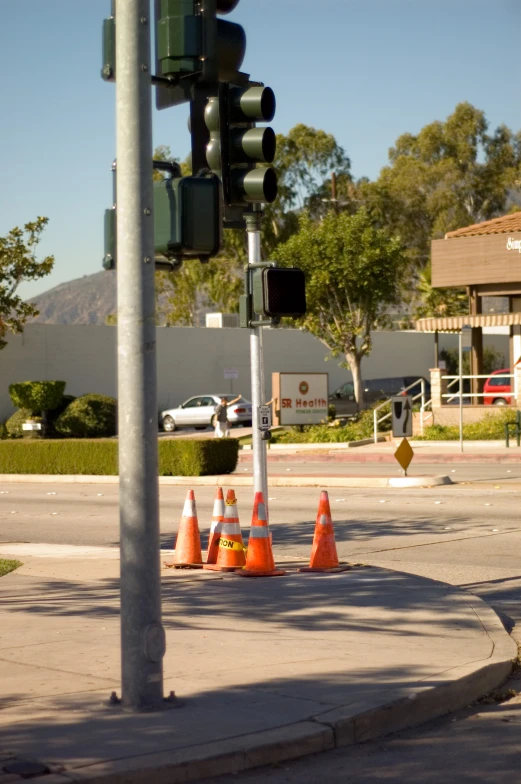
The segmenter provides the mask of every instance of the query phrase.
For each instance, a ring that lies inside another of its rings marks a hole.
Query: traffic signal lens
[[[267,316],[274,317],[298,317],[306,314],[305,277],[301,269],[268,268],[263,270],[264,286],[264,311]]]
[[[226,14],[230,12],[235,9],[238,4],[240,0],[217,0],[217,3],[216,7],[217,13]]]
[[[274,169],[270,167],[260,167],[245,172],[239,169],[232,172],[232,177],[235,191],[241,193],[245,202],[252,203],[270,203],[274,202],[277,196],[277,177]]]
[[[272,163],[274,159],[276,150],[276,137],[273,128],[253,128],[245,132],[240,130],[231,134],[233,149],[233,158],[235,162],[248,162],[252,160],[267,163]]]
[[[274,117],[276,109],[276,101],[274,93],[272,89],[268,87],[255,86],[248,89],[238,88],[232,91],[231,97],[231,114],[233,120],[250,120],[264,122],[270,122]]]

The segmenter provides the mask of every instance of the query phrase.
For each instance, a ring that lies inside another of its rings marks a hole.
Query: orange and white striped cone
[[[175,546],[175,550],[173,562],[173,567],[183,567],[202,568],[203,563],[202,558],[201,546],[194,491],[189,489],[185,500],[183,511]]]
[[[244,576],[278,576],[286,574],[285,570],[276,570],[273,556],[265,506],[262,492],[255,493],[252,521],[249,535],[246,564],[243,569],[238,570],[237,574]]]
[[[305,572],[337,572],[349,570],[349,566],[341,566],[338,558],[328,495],[327,491],[321,491],[309,567],[300,568],[298,571]]]
[[[241,568],[245,565],[245,548],[242,537],[237,509],[235,494],[233,490],[228,490],[226,500],[224,518],[222,524],[218,547],[218,552],[217,559],[215,564],[205,564],[203,568],[218,571],[234,571]]]
[[[212,520],[210,529],[206,563],[209,564],[215,564],[217,560],[219,544],[219,540],[221,535],[225,509],[224,504],[224,500],[222,488],[218,486],[214,502]]]

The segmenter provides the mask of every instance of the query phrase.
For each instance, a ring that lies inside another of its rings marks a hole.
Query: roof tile
[[[445,239],[482,235],[516,232],[521,232],[521,211],[506,215],[502,217],[475,224],[452,231],[445,234]]]

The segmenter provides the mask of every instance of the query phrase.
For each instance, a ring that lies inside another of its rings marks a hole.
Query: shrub
[[[332,426],[324,424],[294,427],[282,432],[275,432],[272,439],[274,443],[341,443],[372,438],[374,434],[373,413],[374,407],[363,411],[345,425],[339,423]],[[379,424],[378,428],[379,432],[390,430],[390,418]],[[381,416],[391,411],[389,405],[379,410],[378,414]]]
[[[114,398],[102,395],[88,394],[75,399],[55,421],[54,426],[56,432],[65,437],[80,438],[110,437],[116,435],[117,404]]]
[[[8,433],[5,422],[0,422],[0,439],[3,439],[8,437]]]
[[[515,422],[516,411],[509,409],[503,410],[496,413],[487,413],[480,421],[467,424],[463,426],[463,436],[464,440],[500,440],[504,439],[504,427],[506,423]],[[416,437],[419,440],[459,440],[459,426],[447,426],[436,424],[429,427],[425,428],[424,435]]]
[[[11,474],[60,474],[93,475],[118,475],[118,442],[112,439],[86,440],[68,440],[14,441],[4,441],[0,443],[0,472]],[[197,440],[165,440],[159,442],[159,475],[166,476],[178,475],[195,476],[230,473],[236,468],[239,444],[237,439],[199,439]]]
[[[62,399],[58,407],[47,413],[46,424],[46,431],[45,435],[48,437],[56,437],[57,433],[55,426],[56,420],[61,416],[71,403],[75,401],[77,397],[70,395],[63,395]]]
[[[16,412],[6,421],[5,426],[9,438],[21,438],[23,435],[22,424],[33,415],[30,410],[21,408]]]
[[[66,384],[64,381],[28,381],[9,385],[9,394],[14,405],[21,409],[27,409],[33,414],[37,414],[57,408],[62,400]]]

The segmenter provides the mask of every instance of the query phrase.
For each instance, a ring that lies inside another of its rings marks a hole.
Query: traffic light
[[[280,268],[267,266],[260,269],[254,269],[252,286],[253,302],[253,311],[267,318],[275,318],[288,317],[297,318],[306,314],[305,277],[303,271],[296,268]]]
[[[180,104],[193,99],[193,87],[200,86],[215,90],[219,81],[229,81],[248,78],[239,71],[245,54],[246,40],[244,29],[240,25],[218,18],[218,14],[227,14],[237,6],[239,0],[155,0],[156,38],[156,73],[162,80],[170,80],[170,85],[157,83],[156,106],[161,109]]]
[[[153,184],[154,249],[155,267],[171,269],[180,265],[184,259],[198,259],[206,261],[220,252],[222,241],[222,219],[219,180],[215,177],[182,177],[172,176]],[[109,271],[117,267],[117,210],[115,206],[105,211],[105,238],[103,267]]]
[[[218,254],[221,248],[222,223],[219,182],[216,177],[198,177],[188,176],[167,178],[154,183],[154,244],[156,264],[164,260],[194,258],[205,260]]]
[[[105,210],[104,217],[104,250],[103,265],[104,269],[109,270],[115,269],[116,265],[117,254],[116,239],[116,208],[114,207]]]
[[[225,224],[233,228],[243,226],[242,215],[251,204],[270,203],[277,198],[277,178],[274,168],[265,165],[273,162],[276,149],[276,136],[271,127],[256,128],[256,122],[270,122],[274,117],[276,105],[275,97],[271,88],[260,85],[239,86],[231,84],[220,84],[218,96],[209,97],[203,118],[210,137],[206,149],[206,161],[211,170],[221,178],[223,190]]]
[[[102,63],[101,76],[104,81],[115,81],[116,72],[115,51],[115,0],[112,0],[111,7],[111,16],[103,21],[102,36]]]

